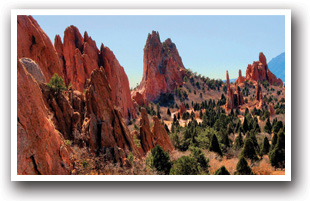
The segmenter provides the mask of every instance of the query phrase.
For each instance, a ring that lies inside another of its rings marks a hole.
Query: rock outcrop
[[[145,154],[157,145],[159,145],[166,151],[172,151],[174,148],[170,139],[164,127],[157,117],[153,115],[153,125],[152,130],[151,132],[148,116],[145,108],[142,107],[141,110],[140,131],[140,136],[141,146]]]
[[[181,117],[183,113],[186,112],[186,108],[184,103],[182,102],[179,108],[179,113]]]
[[[239,75],[236,81],[235,80],[235,84],[239,84],[244,82],[246,79],[243,75],[242,77],[242,73],[240,68],[239,70]]]
[[[239,107],[239,106],[244,104],[243,96],[241,91],[239,87],[236,84],[235,87],[235,92],[232,86],[230,85],[230,81],[228,71],[226,71],[226,78],[227,92],[226,103],[225,107],[226,111]]]
[[[119,108],[124,117],[129,119],[132,117],[136,117],[137,110],[132,101],[128,78],[123,68],[119,63],[112,51],[107,47],[102,44],[99,52],[94,39],[93,41],[86,31],[83,38],[78,29],[78,28],[72,25],[65,30],[64,35],[64,42],[62,45],[61,38],[57,35],[55,38],[55,47],[64,70],[66,85],[72,84],[73,88],[81,92],[83,92],[92,71],[102,66],[106,72],[110,86],[111,86],[112,99]]]
[[[23,58],[19,60],[24,67],[26,68],[27,72],[31,74],[36,81],[40,84],[41,83],[46,83],[46,79],[41,69],[36,62],[31,59],[27,58]]]
[[[264,99],[263,101],[262,89],[261,84],[258,82],[257,81],[256,88],[256,99],[259,103],[259,104],[258,108],[261,109],[262,109],[265,104]]]
[[[18,15],[17,18],[17,56],[19,60],[24,57],[29,58],[36,62],[41,69],[47,81],[49,81],[55,72],[60,76],[64,77],[62,65],[61,64],[57,53],[52,43],[49,38],[34,19],[32,16]]]
[[[161,94],[171,93],[178,86],[183,84],[183,78],[186,74],[186,70],[179,55],[178,51],[175,44],[169,38],[161,44],[160,38],[158,32],[153,31],[152,34],[149,34],[144,48],[143,71],[143,77],[141,82],[137,90],[142,95],[144,100],[155,101],[159,98]],[[137,96],[133,96],[134,99]],[[139,101],[135,101],[138,103]]]
[[[272,85],[276,85],[283,86],[283,82],[280,78],[276,79],[278,78],[270,71],[268,67],[267,62],[265,55],[261,52],[259,54],[259,61],[254,61],[252,65],[249,64],[246,71],[246,80],[254,82],[263,81],[267,81]]]
[[[269,105],[270,116],[273,117],[275,115],[275,111],[273,106],[271,102]]]
[[[88,144],[91,152],[98,154],[106,154],[108,157],[110,154],[113,160],[122,162],[130,152],[139,157],[139,153],[134,143],[126,124],[123,122],[121,112],[114,107],[114,103],[111,96],[112,92],[104,69],[102,67],[93,71],[86,89],[85,99],[86,105],[86,117],[83,124],[83,132],[89,139]]]
[[[40,87],[31,74],[27,72],[26,68],[18,60],[17,73],[17,149],[17,174],[69,174],[71,169],[70,164],[70,158],[71,148],[64,144],[64,139],[61,134],[55,129],[51,120],[48,110],[45,106]]]
[[[129,81],[124,69],[119,63],[112,51],[107,47],[105,47],[101,45],[99,58],[100,56],[100,61],[102,61],[102,67],[103,65],[106,72],[107,77],[112,90],[111,91],[112,100],[114,101],[115,105],[119,107],[120,110],[124,117],[129,119],[132,118],[136,118],[137,116],[138,108],[133,106],[133,102],[131,98],[131,94],[129,85]]]

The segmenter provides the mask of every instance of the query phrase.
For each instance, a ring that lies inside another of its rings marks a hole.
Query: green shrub
[[[210,167],[209,164],[209,159],[206,159],[205,155],[203,154],[202,149],[201,149],[197,147],[192,147],[190,148],[191,152],[190,157],[191,155],[191,157],[196,159],[203,171],[206,171],[204,172],[208,173],[208,168]]]
[[[222,152],[219,145],[218,140],[215,134],[213,134],[210,147],[209,150],[217,153],[221,156],[222,156]]]
[[[82,163],[83,167],[86,168],[89,166],[88,162],[84,160]]]
[[[265,155],[269,153],[270,146],[269,141],[267,137],[264,138],[264,139],[262,148],[260,154],[261,156]]]
[[[162,147],[158,145],[157,145],[152,149],[151,150],[152,157],[151,166],[154,168],[160,173],[167,174],[169,174],[171,168],[171,164],[170,159],[168,152],[164,151]]]
[[[249,167],[247,162],[244,157],[241,157],[238,162],[236,168],[237,169],[235,173],[233,174],[238,175],[253,175],[253,173],[250,167]]]
[[[59,93],[67,89],[65,84],[63,78],[62,78],[56,73],[55,73],[50,80],[50,81],[47,85],[51,90],[57,92],[55,93]]]
[[[242,157],[247,158],[252,160],[256,160],[258,159],[255,149],[252,139],[248,138],[246,140],[245,138],[244,146],[242,150],[241,155]]]
[[[183,156],[181,157],[175,161],[173,163],[170,173],[170,175],[196,175],[200,174],[199,165],[196,159],[193,158],[188,156]]]

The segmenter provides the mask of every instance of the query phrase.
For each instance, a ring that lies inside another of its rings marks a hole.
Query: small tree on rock
[[[50,81],[47,85],[51,90],[57,92],[55,93],[59,93],[67,89],[65,84],[63,78],[62,78],[56,73],[55,73],[50,80]]]

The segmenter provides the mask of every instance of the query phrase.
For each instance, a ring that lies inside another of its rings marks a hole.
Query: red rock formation
[[[155,143],[153,139],[154,138],[152,133],[150,129],[150,126],[148,116],[145,108],[142,107],[141,110],[140,128],[140,135],[141,145],[144,152],[145,153],[146,153],[152,149],[155,145]]]
[[[103,68],[92,71],[90,80],[87,86],[85,97],[86,107],[86,117],[83,124],[83,131],[89,138],[89,143],[90,151],[96,153],[102,153],[107,155],[110,160],[109,153],[113,159],[117,161],[123,162],[124,158],[131,152],[138,157],[139,153],[130,135],[130,133],[127,127],[123,121],[121,113],[114,107],[114,103],[112,99],[110,86],[107,77]]]
[[[69,174],[71,169],[69,157],[70,159],[71,148],[64,144],[64,139],[60,133],[55,129],[50,119],[50,115],[44,103],[39,85],[31,75],[27,72],[25,67],[18,61],[17,72],[17,149],[17,174]]]
[[[153,124],[152,131],[154,139],[154,141],[156,145],[160,145],[165,151],[170,151],[174,150],[174,148],[170,138],[167,133],[164,127],[164,126],[159,120],[157,116],[153,116]]]
[[[181,116],[182,116],[183,113],[186,112],[186,108],[184,103],[182,102],[179,108],[180,117]]]
[[[175,88],[183,83],[183,78],[186,74],[186,70],[182,62],[182,60],[174,43],[173,44],[169,38],[165,42],[161,43],[160,38],[158,32],[153,31],[152,34],[149,34],[144,49],[143,72],[143,77],[139,87],[138,87],[137,91],[143,95],[143,97],[149,101],[156,101],[159,97],[161,93],[171,93]]]
[[[234,88],[230,85],[230,81],[228,71],[226,71],[226,76],[227,92],[226,103],[225,107],[226,111],[236,108],[241,105],[244,104],[243,96],[242,93],[237,85],[235,87],[235,93],[233,89]]]
[[[137,102],[135,103],[139,105],[137,106],[148,106],[149,103],[147,99],[144,99],[143,95],[137,91],[132,91],[131,94],[131,96],[134,102]]]
[[[253,81],[251,82],[263,81],[267,80],[270,84],[275,85],[283,86],[283,83],[281,79],[279,78],[277,79],[275,75],[268,69],[267,61],[265,56],[261,51],[259,54],[259,61],[254,61],[252,65],[249,64],[246,71],[246,80]]]
[[[52,77],[54,73],[57,73],[59,76],[64,77],[63,73],[63,69],[60,62],[56,51],[52,43],[48,37],[38,24],[33,18],[32,16],[18,15],[17,18],[17,55],[18,59],[25,57],[29,58],[36,62],[40,67],[47,81]]]
[[[123,67],[121,66],[113,53],[108,47],[104,47],[102,43],[100,50],[100,56],[99,54],[100,59],[103,63],[104,68],[106,72],[111,89],[112,94],[111,95],[114,102],[116,106],[118,106],[124,117],[129,119],[132,117],[136,118],[137,110],[139,108],[135,108],[132,101],[128,78],[125,72]]]
[[[259,82],[258,82],[256,86],[256,100],[260,101],[262,98],[262,88]]]
[[[239,70],[239,75],[236,81],[235,80],[235,84],[239,84],[243,83],[246,79],[243,75],[242,77],[242,73],[240,68]]]
[[[159,145],[166,151],[172,151],[174,148],[170,139],[164,127],[157,117],[153,115],[153,125],[152,130],[151,132],[148,116],[145,108],[142,107],[141,110],[140,130],[140,134],[141,146],[145,154],[157,145]]]

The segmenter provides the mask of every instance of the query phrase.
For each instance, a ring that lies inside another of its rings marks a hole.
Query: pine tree
[[[152,160],[153,167],[155,167],[158,172],[166,174],[169,174],[171,166],[170,158],[168,152],[164,151],[162,147],[158,145],[156,145],[151,151],[153,158],[152,156],[153,162]]]
[[[248,138],[247,138],[244,143],[244,146],[241,153],[241,156],[248,159],[254,160],[258,160],[258,158],[255,150],[254,145],[252,141],[252,139]]]
[[[248,122],[246,117],[244,117],[243,128],[243,132],[246,133],[249,129],[249,127]]]
[[[272,130],[272,126],[269,119],[268,117],[266,123],[264,127],[264,131],[270,134],[271,134]]]
[[[278,137],[278,136],[275,132],[272,139],[271,148],[270,150],[273,150],[275,147],[277,143]]]
[[[269,153],[270,146],[269,141],[267,137],[264,138],[264,139],[262,148],[260,154],[261,156],[265,155]]]
[[[219,145],[218,140],[215,134],[213,134],[210,147],[209,150],[217,153],[221,156],[222,156],[222,152]]]
[[[217,170],[216,169],[215,175],[230,175],[230,174],[224,165],[222,166]]]
[[[243,138],[241,132],[238,133],[240,134],[236,137],[234,145],[235,149],[236,149],[238,150],[242,148],[244,143],[243,142]]]
[[[167,116],[168,114],[170,118],[171,114],[169,107],[167,110]]]
[[[239,160],[239,162],[237,164],[236,169],[237,169],[235,173],[233,174],[238,175],[253,175],[253,173],[250,167],[249,167],[247,162],[245,158],[243,157],[242,156]]]
[[[277,168],[284,168],[285,166],[285,135],[282,129],[281,129],[278,134],[277,144],[276,144],[274,148],[269,154],[270,161],[271,165],[276,167]]]
[[[180,119],[180,113],[178,111],[177,118],[179,121]]]
[[[57,93],[59,93],[67,89],[67,88],[62,77],[61,77],[56,73],[55,73],[50,80],[50,81],[47,85],[51,90]]]

